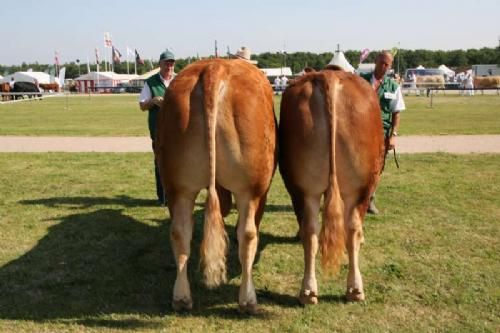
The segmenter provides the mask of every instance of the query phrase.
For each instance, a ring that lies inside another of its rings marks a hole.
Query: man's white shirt
[[[142,103],[143,103],[151,99],[152,97],[151,89],[147,83],[145,83],[144,86],[141,91],[139,98],[139,102]],[[165,88],[168,88],[169,85],[175,76],[175,73],[170,80],[165,80],[160,74],[160,79],[161,79]]]
[[[406,108],[402,94],[401,88],[398,84],[398,87],[394,93],[385,93],[385,98],[391,99],[390,106],[391,110],[393,113],[398,112],[400,112],[406,109]],[[371,80],[372,87],[373,85],[376,80],[374,76],[375,75],[372,75]]]

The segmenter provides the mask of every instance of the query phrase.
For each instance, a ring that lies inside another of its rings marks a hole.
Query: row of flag
[[[104,35],[104,47],[107,48],[111,48],[112,59],[113,63],[118,64],[121,62],[122,53],[113,45],[112,41],[111,36],[109,32],[105,32]],[[133,52],[127,45],[126,52],[127,50],[127,56],[131,56],[135,57],[135,60],[136,64],[144,65],[144,61],[140,56],[136,48]],[[95,51],[96,59],[96,63],[99,64],[100,62],[99,57],[98,50],[96,47]]]
[[[111,48],[111,52],[112,62],[115,64],[120,64],[122,56],[121,52],[113,45],[109,33],[104,33],[104,48]],[[126,50],[127,52],[127,56],[133,56],[135,59],[135,63],[139,65],[144,65],[144,60],[140,56],[136,48],[133,50],[127,46]],[[58,51],[55,51],[54,58],[54,63],[58,68],[60,65],[60,56]],[[101,60],[99,54],[98,48],[95,48],[95,61],[97,65],[101,64]]]

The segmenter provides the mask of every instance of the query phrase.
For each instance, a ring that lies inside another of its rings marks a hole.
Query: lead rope
[[[399,163],[397,157],[396,150],[394,147],[393,152],[393,154],[395,162],[396,165],[398,169],[400,168]]]

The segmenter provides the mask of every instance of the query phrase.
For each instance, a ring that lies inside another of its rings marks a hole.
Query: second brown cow
[[[314,304],[318,302],[318,289],[315,271],[315,259],[318,248],[321,252],[323,269],[335,272],[338,268],[347,246],[349,265],[346,296],[348,300],[364,300],[364,293],[362,279],[359,267],[359,251],[363,238],[362,225],[371,194],[378,183],[384,156],[384,144],[380,110],[376,96],[370,85],[358,76],[338,70],[324,70],[305,75],[287,88],[282,98],[279,132],[280,158],[279,163],[281,173],[291,197],[296,216],[300,226],[300,234],[304,249],[305,269],[299,298],[302,304]],[[323,222],[320,232],[318,217],[322,197],[324,197]]]

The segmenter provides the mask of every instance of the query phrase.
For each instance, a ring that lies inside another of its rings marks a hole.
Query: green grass
[[[60,136],[148,136],[147,119],[147,112],[140,111],[138,104],[138,95],[86,95],[63,97],[52,97],[39,100],[26,101],[0,105],[0,135]]]
[[[338,278],[331,280],[319,274],[320,302],[317,306],[300,307],[296,299],[300,287],[303,265],[301,246],[293,240],[297,227],[287,194],[279,175],[275,177],[260,232],[260,244],[253,274],[262,313],[255,317],[240,316],[236,309],[240,272],[234,241],[235,212],[226,221],[232,244],[229,259],[229,283],[211,291],[202,286],[197,264],[202,215],[201,197],[194,213],[196,224],[189,272],[195,307],[191,314],[174,314],[170,305],[175,269],[168,237],[169,223],[163,210],[155,205],[151,154],[50,154],[0,154],[0,332],[114,332],[118,331],[171,332],[268,332],[496,332],[500,326],[500,267],[499,263],[500,179],[500,155],[469,155],[461,156],[442,154],[401,155],[399,171],[389,160],[377,195],[378,205],[383,214],[365,220],[365,243],[361,252],[361,267],[364,278],[367,302],[351,304],[343,301],[346,273],[344,266]]]
[[[72,136],[148,136],[146,113],[139,111],[137,95],[124,95],[92,96],[84,95],[80,96],[46,98],[41,101],[29,101],[11,104],[0,104],[0,135],[30,135],[34,136],[49,135]],[[433,99],[433,108],[430,108],[430,102],[429,98],[412,96],[404,97],[408,108],[402,115],[401,131],[401,135],[479,134],[500,134],[500,96],[494,95],[489,95],[469,97],[448,95],[444,96],[440,94]],[[275,114],[279,115],[279,105],[281,97],[275,96]]]
[[[440,135],[479,134],[500,134],[500,96],[496,95],[477,95],[473,97],[452,95],[445,95],[440,94],[433,97],[432,108],[430,106],[430,99],[425,97],[405,97],[407,109],[401,115],[401,120],[400,133],[403,135]]]

